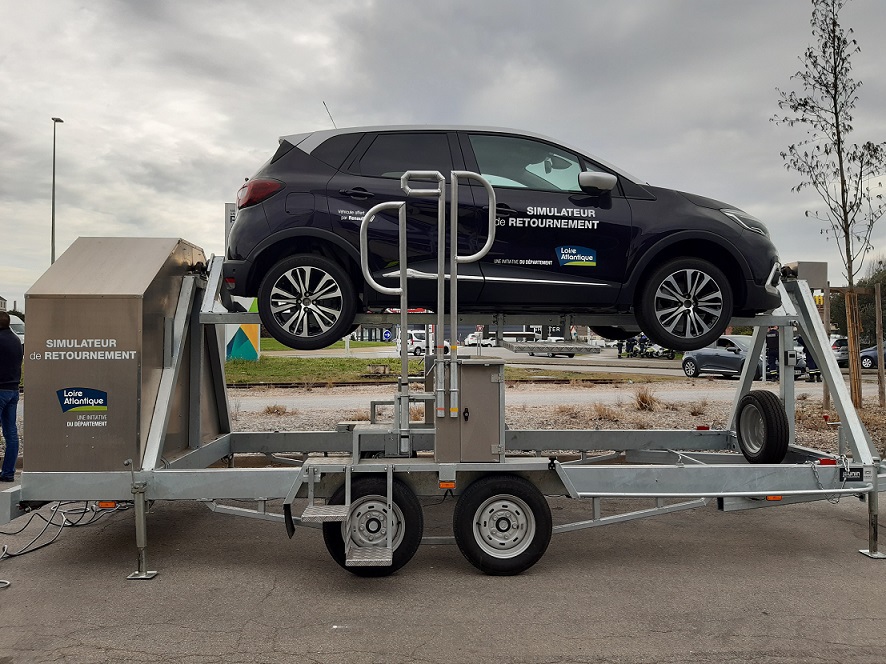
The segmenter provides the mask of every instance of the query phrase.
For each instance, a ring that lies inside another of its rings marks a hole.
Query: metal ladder
[[[435,361],[435,390],[431,393],[411,393],[409,389],[408,367],[409,357],[407,345],[401,342],[401,369],[398,381],[398,392],[394,402],[394,427],[372,423],[354,426],[352,457],[344,469],[345,498],[342,505],[315,504],[315,485],[323,473],[321,464],[305,463],[285,501],[284,508],[288,533],[292,536],[295,527],[291,515],[291,504],[303,483],[307,480],[308,504],[301,516],[301,523],[349,523],[352,506],[352,484],[355,468],[365,473],[383,469],[386,476],[386,509],[387,517],[385,546],[358,546],[343,525],[342,534],[345,542],[346,566],[391,566],[393,559],[393,464],[360,464],[360,439],[362,434],[383,430],[398,435],[397,453],[401,456],[408,456],[412,453],[409,405],[414,402],[434,401],[436,418],[446,417],[444,404],[448,395],[450,402],[449,417],[458,417],[458,372],[451,368],[448,389],[445,383],[445,367],[457,358],[457,319],[457,264],[476,262],[486,255],[494,243],[496,199],[492,186],[479,174],[466,171],[452,171],[451,176],[451,207],[449,264],[450,274],[446,275],[446,180],[439,171],[406,171],[401,178],[401,186],[408,197],[435,197],[438,203],[437,302],[437,331]],[[363,216],[360,228],[361,271],[368,284],[379,293],[400,296],[400,333],[408,329],[408,259],[406,229],[406,201],[391,201],[376,205]],[[488,237],[483,247],[477,252],[468,256],[458,256],[458,187],[460,179],[474,179],[486,189],[489,198]],[[377,214],[385,210],[398,212],[399,287],[386,287],[377,283],[370,272],[368,261],[368,227]],[[444,356],[445,300],[445,281],[448,276],[450,283],[450,328],[453,339],[448,359]],[[409,185],[412,180],[437,181],[435,188],[415,188]]]

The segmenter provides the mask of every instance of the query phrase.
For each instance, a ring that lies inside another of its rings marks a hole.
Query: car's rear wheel
[[[733,300],[732,289],[724,273],[708,261],[690,258],[679,258],[667,262],[653,272],[640,288],[635,312],[639,325],[651,340],[667,348],[682,351],[699,349],[710,344],[724,332],[732,316]]]
[[[345,336],[353,326],[356,302],[353,284],[344,269],[332,260],[314,254],[300,254],[283,259],[273,266],[265,276],[260,286],[258,307],[261,320],[270,335],[287,346],[300,350],[309,350],[325,348]]]
[[[687,377],[693,378],[697,377],[700,373],[699,367],[694,359],[688,358],[683,360],[682,367],[684,372]]]

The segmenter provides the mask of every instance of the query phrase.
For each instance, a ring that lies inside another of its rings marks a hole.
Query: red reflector
[[[706,425],[698,425],[695,430],[704,431],[710,430],[710,426]]]
[[[237,208],[241,209],[261,202],[274,194],[284,188],[284,184],[279,181],[271,179],[253,179],[244,184],[237,193]]]
[[[836,466],[837,464],[837,460],[835,459],[820,459],[818,463],[820,464],[818,465],[831,465]]]

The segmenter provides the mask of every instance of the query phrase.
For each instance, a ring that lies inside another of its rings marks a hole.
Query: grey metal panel
[[[0,525],[5,524],[27,513],[18,506],[21,499],[21,489],[20,485],[11,485],[4,489],[0,490]]]
[[[28,297],[98,297],[111,295],[141,297],[146,291],[178,246],[183,245],[202,253],[197,247],[177,238],[148,238],[94,237],[90,238],[78,238],[34,284],[27,292]]]
[[[143,356],[141,334],[142,300],[138,298],[107,296],[98,298],[74,300],[38,297],[28,297],[28,344],[25,356],[25,402],[24,421],[27,437],[24,467],[26,471],[70,470],[75,471],[123,469],[123,460],[138,457],[141,439],[139,412],[143,392],[140,369]],[[82,411],[63,405],[64,395],[76,392],[80,387],[105,393],[107,403],[105,411]],[[97,340],[106,347],[59,347],[58,343],[93,343]]]
[[[745,464],[709,466],[702,465],[670,466],[562,466],[558,470],[581,497],[603,496],[620,497],[693,497],[790,495],[800,493],[869,492],[870,484],[845,484],[839,481],[839,472],[837,466],[821,466],[751,465]]]
[[[506,430],[505,435],[506,445],[508,450],[565,450],[590,451],[644,449],[715,450],[732,449],[732,432],[720,430]]]
[[[185,388],[188,383],[188,376],[179,377],[186,352],[187,325],[196,290],[194,277],[188,277],[182,284],[176,308],[173,328],[172,365],[163,368],[148,432],[144,453],[141,463],[142,471],[159,467],[161,453],[173,438],[173,446],[179,448],[187,447],[187,420],[183,421],[182,405],[186,410],[188,393]],[[182,428],[184,432],[185,441],[182,441]],[[171,420],[174,424],[170,433],[170,425]]]

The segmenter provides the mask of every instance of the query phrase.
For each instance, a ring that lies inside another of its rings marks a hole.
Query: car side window
[[[411,133],[400,133],[379,134],[356,164],[357,174],[374,177],[400,178],[406,170],[421,170],[438,171],[448,178],[453,168],[448,139],[445,133]]]
[[[470,134],[469,139],[481,174],[494,186],[520,188],[548,191],[579,192],[578,175],[582,169],[578,156],[553,145],[530,139],[504,135]]]

